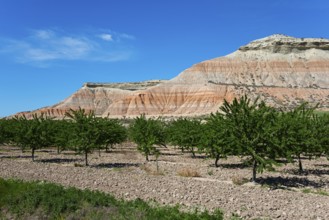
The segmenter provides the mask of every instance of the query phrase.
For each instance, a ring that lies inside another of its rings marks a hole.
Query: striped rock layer
[[[154,116],[190,116],[203,115],[217,111],[225,99],[229,101],[236,97],[247,95],[252,99],[259,97],[270,105],[279,108],[291,108],[303,102],[318,103],[320,108],[324,110],[329,110],[329,39],[311,38],[295,38],[283,35],[274,35],[251,42],[229,55],[198,63],[187,69],[171,80],[165,81],[156,80],[137,83],[99,84],[87,83],[79,90],[65,100],[53,106],[39,109],[35,111],[22,113],[28,115],[35,113],[44,113],[58,118],[62,117],[69,108],[76,109],[80,107],[89,110],[94,110],[98,116],[123,117],[133,117],[143,114]]]

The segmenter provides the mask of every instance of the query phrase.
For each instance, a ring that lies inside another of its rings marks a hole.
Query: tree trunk
[[[60,154],[60,148],[61,147],[57,146],[57,154]]]
[[[191,148],[192,157],[195,158],[196,156],[194,151],[194,147]]]
[[[257,167],[257,163],[256,159],[254,159],[253,164],[253,171],[252,178],[252,182],[256,182],[256,175]]]
[[[101,149],[99,147],[99,157],[101,157]]]
[[[220,154],[216,154],[215,167],[219,167],[219,166],[218,162],[220,158]]]
[[[146,161],[149,161],[149,158],[147,153],[146,156]]]
[[[299,168],[299,173],[301,174],[303,171],[302,163],[300,154],[298,154],[298,158]]]
[[[89,152],[85,151],[85,165],[88,166],[89,166],[88,161],[88,153]]]
[[[36,149],[32,148],[32,160],[34,163],[34,158],[35,150]]]

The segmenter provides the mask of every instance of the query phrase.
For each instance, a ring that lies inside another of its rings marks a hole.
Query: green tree
[[[229,128],[226,123],[226,121],[223,116],[223,115],[217,112],[218,113],[212,114],[207,118],[207,122],[204,126],[204,130],[202,133],[202,144],[201,146],[206,153],[212,158],[215,158],[215,167],[219,167],[218,163],[221,157],[226,159],[227,155],[234,154],[234,146],[231,146],[231,144],[234,139],[231,135]]]
[[[129,128],[129,135],[131,140],[137,144],[137,149],[145,155],[147,162],[149,159],[149,155],[154,154],[158,158],[160,152],[155,146],[158,145],[166,146],[166,131],[164,122],[159,119],[147,119],[144,114],[136,118]]]
[[[22,147],[22,149],[27,148],[31,149],[32,157],[32,162],[35,158],[35,150],[43,148],[53,145],[53,134],[51,128],[51,124],[52,120],[48,117],[43,115],[43,114],[39,116],[35,114],[32,119],[28,120],[25,116],[19,117],[16,118],[16,134],[14,139],[16,143]]]
[[[329,114],[327,113],[317,118],[317,128],[315,133],[317,138],[317,140],[321,148],[321,152],[325,154],[329,161]]]
[[[317,133],[317,126],[322,124],[318,121],[313,114],[315,108],[311,108],[307,103],[301,105],[288,112],[281,113],[279,120],[280,127],[281,145],[285,149],[286,157],[289,161],[292,161],[292,157],[296,156],[298,160],[299,173],[303,172],[302,158],[302,154],[307,154],[311,157],[320,152],[320,144],[318,140]]]
[[[54,137],[54,145],[56,146],[58,154],[65,150],[69,149],[70,148],[71,140],[75,137],[72,137],[72,136],[74,132],[74,125],[72,121],[70,120],[66,120],[62,119],[64,120],[54,120],[52,124],[52,126]]]
[[[85,160],[85,165],[87,166],[89,165],[88,160],[88,154],[92,153],[95,148],[96,148],[97,144],[98,135],[97,122],[95,115],[93,111],[87,112],[83,109],[80,108],[77,110],[70,109],[66,114],[67,117],[73,121],[72,129],[72,133],[71,144],[76,152],[84,154]]]
[[[186,150],[191,152],[193,157],[195,157],[195,148],[199,148],[200,146],[201,141],[203,133],[202,129],[203,129],[202,125],[200,120],[196,119],[179,118],[171,123],[169,126],[168,131],[169,140],[171,144],[178,146],[182,149],[182,151]]]
[[[25,115],[21,116],[17,116],[13,119],[12,124],[13,127],[12,132],[13,133],[12,140],[11,140],[14,145],[20,147],[22,152],[24,152],[29,142],[27,134],[29,129],[30,129],[30,123],[28,119],[27,119]]]
[[[253,102],[245,96],[239,99],[239,100],[235,98],[232,103],[228,103],[225,99],[223,105],[220,109],[224,112],[224,117],[227,121],[227,125],[231,133],[228,137],[229,142],[233,136],[231,146],[236,147],[237,151],[241,153],[242,156],[250,156],[253,165],[252,176],[252,181],[256,182],[256,171],[261,172],[265,169],[270,168],[276,163],[274,159],[280,150],[275,143],[275,131],[274,127],[276,122],[277,113],[273,108],[266,106],[264,102],[262,101],[258,103],[258,98]]]
[[[109,147],[112,148],[115,144],[119,144],[123,142],[127,139],[127,129],[121,124],[119,120],[115,119],[101,118],[97,118],[97,131],[98,139],[96,140],[96,144],[98,147],[100,153],[100,150],[105,148],[106,152],[108,152]]]
[[[5,119],[0,119],[0,144],[4,144],[8,142],[9,140],[8,125],[9,124],[7,120]]]

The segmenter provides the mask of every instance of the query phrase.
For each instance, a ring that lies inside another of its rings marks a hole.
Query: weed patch
[[[233,176],[231,180],[232,180],[233,184],[238,185],[242,185],[249,182],[249,179],[245,178],[246,177]]]
[[[198,171],[191,168],[182,168],[184,169],[179,170],[177,174],[180,176],[185,177],[201,177],[201,175]]]

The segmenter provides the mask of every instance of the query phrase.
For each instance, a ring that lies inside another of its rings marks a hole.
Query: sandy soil
[[[267,171],[258,175],[260,184],[247,183],[242,185],[235,184],[244,178],[248,180],[251,176],[251,168],[241,163],[241,158],[233,157],[221,161],[221,167],[217,168],[212,165],[214,161],[201,155],[197,158],[192,158],[189,153],[182,154],[179,150],[169,149],[161,149],[163,155],[158,159],[159,171],[157,172],[155,160],[145,163],[145,158],[137,152],[132,144],[125,144],[114,149],[109,153],[102,152],[100,157],[96,151],[90,157],[90,167],[84,167],[83,156],[66,151],[58,155],[55,149],[40,150],[36,152],[36,161],[32,163],[30,152],[23,153],[17,148],[5,146],[0,146],[0,176],[4,178],[15,178],[27,180],[41,180],[58,183],[67,186],[74,186],[82,189],[86,188],[108,192],[119,198],[131,199],[140,198],[144,200],[154,200],[161,204],[181,204],[184,209],[191,209],[195,208],[212,210],[218,208],[224,210],[226,220],[235,215],[248,219],[260,218],[265,219],[329,219],[329,161],[325,158],[319,158],[315,160],[304,160],[305,173],[301,175],[296,174],[297,164],[288,164],[277,167],[275,171]],[[189,170],[196,172],[201,177],[183,177],[178,174]]]

